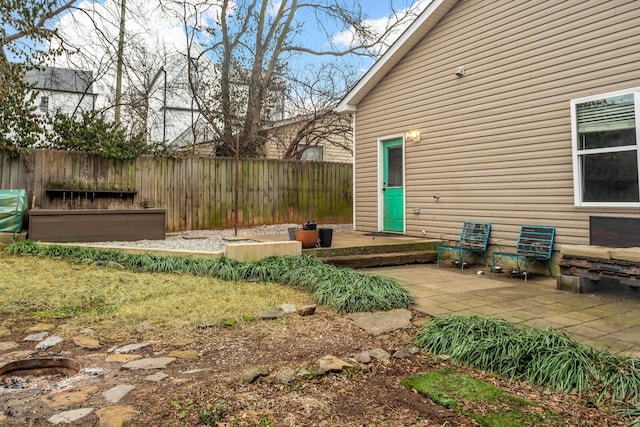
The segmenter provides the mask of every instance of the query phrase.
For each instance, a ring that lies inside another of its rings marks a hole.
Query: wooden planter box
[[[130,241],[141,240],[165,240],[166,220],[166,211],[161,209],[111,210],[90,209],[84,210],[57,210],[31,209],[28,214],[29,219],[28,238],[35,241],[60,242]]]

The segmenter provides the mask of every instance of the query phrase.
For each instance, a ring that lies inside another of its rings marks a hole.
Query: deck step
[[[343,255],[336,255],[318,256],[323,262],[341,267],[356,268],[367,268],[402,265],[417,263],[432,263],[436,261],[436,255],[435,251],[428,251],[422,250],[420,251],[411,251],[382,253]]]
[[[395,253],[426,252],[435,251],[436,246],[442,242],[439,240],[425,240],[417,242],[413,241],[405,243],[401,241],[390,244],[375,244],[367,245],[324,248],[319,248],[305,249],[303,253],[308,253],[322,258],[329,257],[335,257],[355,255],[361,255],[359,256],[388,253]]]

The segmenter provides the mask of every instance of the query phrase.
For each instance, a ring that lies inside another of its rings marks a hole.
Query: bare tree
[[[286,115],[289,119],[275,122],[265,130],[269,144],[274,145],[277,151],[283,159],[303,159],[307,151],[315,147],[321,146],[328,147],[332,146],[345,153],[352,154],[352,124],[350,115],[339,114],[334,111],[335,106],[343,94],[345,89],[351,86],[356,82],[358,74],[355,68],[333,62],[314,67],[307,67],[298,75],[288,75],[291,83],[286,98]]]
[[[38,63],[51,52],[41,47],[57,35],[54,24],[57,17],[64,12],[73,7],[77,0],[14,0],[0,2],[0,14],[3,24],[0,28],[0,61],[7,63],[12,57],[18,61],[30,63]]]
[[[381,31],[368,23],[358,0],[319,0],[311,1],[283,0],[279,2],[264,0],[220,0],[218,12],[212,20],[203,19],[199,11],[211,5],[203,0],[162,0],[165,7],[179,13],[182,19],[190,57],[194,66],[189,71],[191,87],[198,107],[217,136],[217,155],[232,155],[235,151],[234,136],[239,135],[242,156],[258,156],[263,153],[264,141],[263,129],[268,125],[277,93],[290,72],[288,60],[301,55],[343,57],[356,55],[375,56],[390,34],[414,15],[415,10],[411,7],[405,9]],[[305,20],[314,19],[322,38],[326,40],[326,49],[316,50],[296,36],[304,32]],[[214,81],[202,78],[195,66],[204,61],[216,62],[217,75]],[[352,36],[351,46],[341,47],[336,44],[333,37],[338,31],[349,31]]]

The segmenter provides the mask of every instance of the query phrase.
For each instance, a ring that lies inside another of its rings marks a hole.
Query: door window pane
[[[402,162],[403,162],[402,155],[402,146],[387,147],[387,187],[402,187],[403,183]]]

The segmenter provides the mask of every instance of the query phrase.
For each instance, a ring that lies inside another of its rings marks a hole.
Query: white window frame
[[[626,208],[635,208],[640,207],[640,202],[586,202],[582,201],[583,185],[580,163],[580,156],[584,155],[614,152],[631,151],[635,150],[638,158],[638,167],[640,168],[640,87],[600,94],[570,100],[571,110],[572,150],[573,166],[574,202],[575,207],[603,207]],[[577,121],[577,105],[587,102],[608,98],[615,97],[634,94],[634,102],[636,129],[636,146],[628,146],[614,147],[578,150],[579,144],[579,139]],[[639,169],[638,178],[640,182],[640,170]]]

